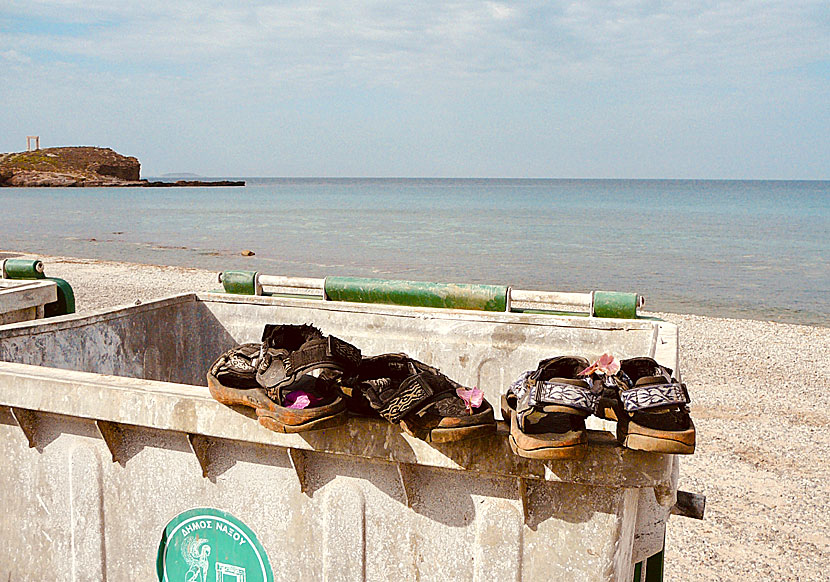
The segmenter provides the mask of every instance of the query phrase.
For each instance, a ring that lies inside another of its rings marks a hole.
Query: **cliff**
[[[123,156],[108,148],[86,147],[55,147],[26,152],[0,154],[0,186],[113,186],[140,185],[140,164],[138,158]]]

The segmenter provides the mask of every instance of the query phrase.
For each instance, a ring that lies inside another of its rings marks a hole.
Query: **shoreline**
[[[149,243],[126,243],[115,238],[97,239],[77,239],[89,243],[118,243],[144,247],[153,250],[184,254],[169,262],[137,262],[126,260],[99,258],[87,256],[53,255],[46,253],[38,253],[0,248],[0,258],[22,257],[43,259],[44,263],[49,262],[110,265],[115,264],[152,268],[177,269],[187,272],[198,272],[218,274],[221,270],[234,270],[238,269],[264,272],[268,274],[287,274],[279,271],[271,272],[262,269],[264,262],[266,267],[272,260],[258,255],[250,257],[242,256],[240,250],[192,248]],[[737,306],[732,308],[717,304],[711,304],[712,315],[691,311],[650,309],[648,295],[645,307],[640,310],[643,315],[662,317],[687,317],[710,318],[727,321],[750,321],[823,328],[830,329],[830,319],[822,314],[806,313],[818,317],[810,321],[783,321],[763,313],[763,309],[753,310],[749,308]],[[192,253],[198,254],[198,258],[208,261],[215,259],[222,261],[222,268],[213,269],[202,266],[187,266],[180,264]],[[245,266],[234,265],[232,261],[243,261],[253,263]],[[394,279],[408,277],[386,276],[381,273],[372,276]],[[691,306],[703,310],[707,304],[702,302]],[[312,276],[305,273],[299,273],[295,276]],[[322,278],[326,275],[314,274]],[[117,235],[122,233],[111,233]]]
[[[11,185],[0,183],[0,188],[53,188],[57,187],[80,188],[128,188],[145,187],[149,188],[170,187],[242,187],[246,185],[245,181],[239,180],[206,181],[192,180],[178,180],[174,182],[160,181],[150,181],[146,179],[142,179],[135,181],[97,180],[81,180],[71,183],[64,181],[51,182],[41,176],[37,178],[37,183]]]
[[[679,488],[708,496],[705,520],[671,517],[667,531],[665,580],[790,580],[823,579],[830,560],[830,466],[826,458],[830,445],[830,342],[829,327],[681,314],[648,312],[680,326],[681,375],[691,394],[691,413],[697,429],[698,445],[695,455],[681,457]],[[215,272],[202,269],[21,253],[24,257],[44,259],[46,275],[64,278],[74,287],[79,314],[122,306],[183,292],[219,290]],[[12,251],[0,251],[4,258]]]

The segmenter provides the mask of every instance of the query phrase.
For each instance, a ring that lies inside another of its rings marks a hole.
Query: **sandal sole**
[[[471,424],[441,427],[440,425],[432,428],[420,426],[416,423],[411,423],[404,419],[400,421],[399,425],[406,434],[431,443],[444,443],[481,438],[495,434],[498,430],[491,405],[485,401],[486,406],[482,405],[481,409],[476,414],[475,424]]]
[[[511,449],[517,456],[524,458],[539,460],[580,460],[585,457],[587,450],[587,443],[581,443],[569,446],[563,446],[547,447],[535,449],[523,449],[518,446],[512,433],[508,438]]]
[[[207,378],[209,391],[212,397],[220,403],[229,406],[243,406],[255,409],[265,409],[275,413],[277,405],[267,397],[262,388],[256,387],[245,389],[235,388],[226,386],[220,383],[214,376],[208,375]]]
[[[266,428],[275,432],[291,434],[325,429],[344,424],[347,414],[345,410],[331,416],[321,417],[299,424],[287,424],[280,422],[266,411],[259,409],[257,412],[259,423]],[[265,414],[260,413],[265,412]]]
[[[514,454],[523,458],[539,460],[580,460],[587,454],[587,442],[578,443],[573,445],[561,446],[550,446],[531,449],[520,448],[512,433],[513,430],[519,430],[514,421],[514,411],[507,403],[506,397],[502,396],[501,405],[501,410],[503,418],[508,424],[511,432],[508,436],[509,445]]]
[[[668,454],[693,454],[695,450],[695,440],[696,436],[694,424],[690,421],[690,428],[684,431],[658,431],[629,422],[627,427],[619,423],[617,429],[617,439],[624,447],[635,450]]]
[[[482,424],[448,429],[436,428],[431,430],[424,440],[433,443],[443,443],[480,438],[495,434],[497,425],[493,424]],[[409,431],[404,427],[406,433],[418,437]]]

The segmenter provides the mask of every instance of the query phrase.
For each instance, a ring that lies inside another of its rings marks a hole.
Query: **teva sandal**
[[[260,424],[276,432],[292,433],[326,428],[342,423],[346,416],[346,407],[337,387],[337,382],[344,373],[352,374],[361,362],[361,354],[358,348],[334,336],[326,336],[318,329],[310,325],[266,325],[263,334],[262,352],[257,367],[256,379],[274,405],[256,410]],[[317,370],[318,376],[312,375]]]
[[[627,448],[668,454],[693,454],[695,447],[695,428],[690,417],[687,405],[690,401],[686,386],[672,377],[672,370],[661,365],[650,357],[638,357],[620,361],[620,371],[613,377],[619,388],[619,400],[615,408],[617,419],[617,439]]]
[[[221,403],[228,405],[241,405],[254,408],[261,424],[272,430],[291,433],[324,428],[338,424],[344,420],[346,410],[335,384],[340,375],[346,371],[353,373],[360,361],[360,351],[352,345],[332,336],[325,337],[318,329],[308,325],[266,325],[262,344],[244,344],[227,351],[215,361],[207,375],[208,383],[212,396]],[[318,378],[310,374],[316,370],[320,370]]]
[[[365,398],[370,408],[378,415],[394,424],[400,424],[404,431],[413,436],[429,442],[441,443],[481,437],[495,433],[496,427],[492,406],[485,400],[476,403],[461,397],[473,393],[435,369],[404,354],[384,354],[363,359],[354,382],[352,399]]]
[[[579,374],[588,367],[588,360],[573,356],[560,356],[541,361],[536,369],[524,373],[508,389],[502,400],[502,412],[504,419],[510,423],[509,443],[514,453],[525,458],[551,460],[580,459],[587,452],[587,434],[584,419],[595,411],[601,392],[601,384],[591,377],[586,377]]]
[[[246,343],[228,350],[213,362],[207,374],[208,387],[213,398],[223,404],[231,406],[238,405],[254,408],[266,408],[276,406],[256,380],[256,373],[261,350],[261,344],[255,343]]]

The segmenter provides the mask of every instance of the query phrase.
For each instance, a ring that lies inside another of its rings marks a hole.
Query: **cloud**
[[[687,141],[671,144],[682,158],[687,143],[700,143],[700,136],[687,128],[711,127],[710,138],[723,126],[718,120],[740,119],[748,127],[779,111],[814,110],[827,86],[828,26],[826,0],[667,1],[647,0],[586,0],[578,2],[434,1],[403,3],[322,0],[314,3],[249,1],[231,3],[157,0],[124,3],[99,0],[6,0],[0,8],[0,69],[0,92],[14,96],[4,104],[27,112],[26,96],[49,101],[54,107],[31,109],[30,125],[51,110],[70,135],[91,124],[78,113],[65,114],[67,107],[96,111],[115,125],[135,115],[157,128],[201,123],[196,112],[206,112],[234,140],[243,132],[261,132],[264,140],[278,134],[293,148],[306,147],[309,158],[322,156],[296,138],[316,129],[318,140],[342,140],[344,150],[354,147],[342,132],[360,133],[367,151],[375,134],[383,154],[406,139],[395,134],[406,124],[410,146],[398,146],[402,156],[435,150],[435,158],[479,140],[470,157],[492,167],[491,153],[508,169],[506,160],[536,158],[536,175],[545,175],[550,158],[564,159],[579,147],[588,158],[599,144],[620,143],[615,159],[633,156],[629,143],[639,131],[641,144],[654,143],[654,136],[687,135]],[[579,133],[583,136],[557,143],[556,136]],[[443,150],[435,149],[436,140],[444,141]]]
[[[31,62],[31,58],[24,54],[12,49],[0,52],[0,58],[8,62],[16,64],[27,64]]]
[[[819,2],[688,2],[596,1],[554,3],[534,2],[427,2],[409,5],[347,1],[308,3],[237,2],[232,4],[192,2],[159,2],[125,3],[64,1],[12,2],[5,12],[20,26],[0,34],[0,50],[15,47],[48,60],[70,61],[85,59],[99,67],[175,71],[181,75],[208,75],[255,83],[348,84],[400,87],[515,84],[542,89],[552,81],[585,83],[614,78],[681,75],[702,79],[769,72],[785,67],[799,66],[826,56],[827,21],[817,17],[822,9]],[[70,22],[87,26],[85,36],[55,33],[47,22]]]

